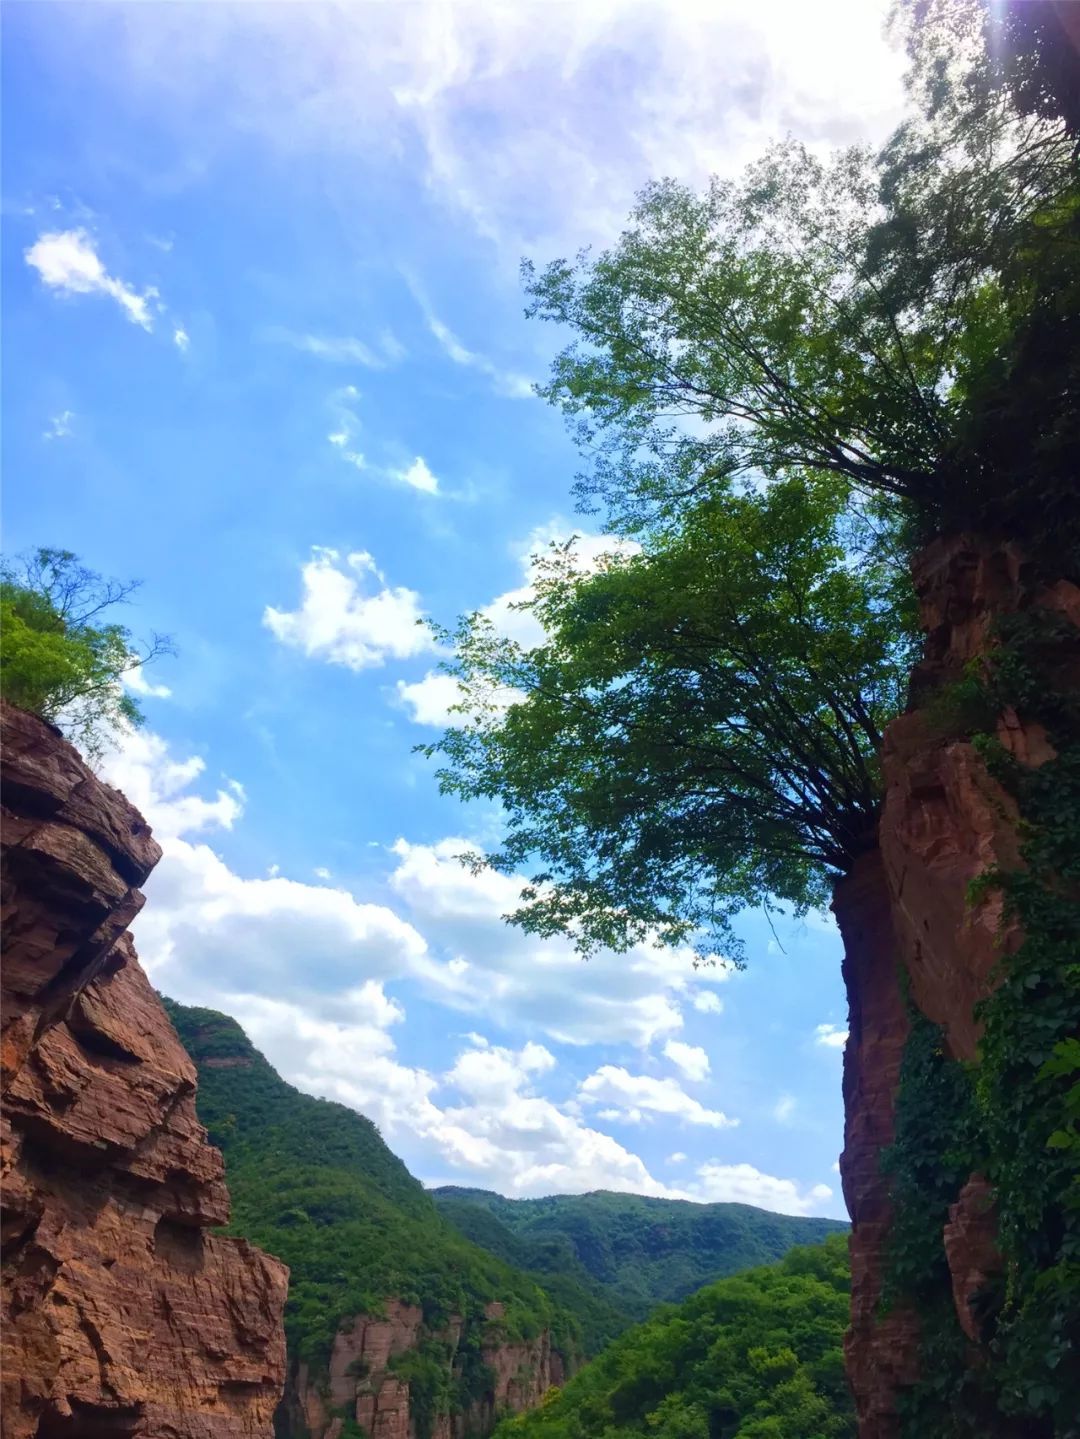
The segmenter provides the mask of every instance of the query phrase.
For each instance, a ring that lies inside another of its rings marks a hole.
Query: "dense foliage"
[[[142,722],[137,701],[123,689],[122,679],[170,649],[169,642],[158,635],[140,649],[125,626],[104,620],[104,612],[126,601],[137,586],[106,580],[80,564],[71,552],[44,548],[21,560],[5,562],[0,569],[0,685],[4,698],[55,723],[90,755],[96,754],[110,731]]]
[[[1037,610],[1000,621],[997,642],[983,669],[963,682],[964,702],[956,711],[973,717],[964,728],[1020,811],[1021,865],[981,876],[973,900],[994,889],[1003,893],[1005,920],[1020,920],[1025,938],[1015,953],[1003,955],[995,990],[978,1010],[984,1029],[978,1065],[964,1066],[948,1056],[938,1031],[916,1012],[898,1092],[896,1142],[886,1158],[897,1209],[890,1251],[889,1294],[914,1302],[924,1323],[920,1381],[905,1398],[905,1434],[939,1433],[977,1439],[995,1423],[1002,1431],[1042,1439],[1076,1435],[1080,1402],[1080,1196],[1080,810],[1080,646],[1075,629],[1060,617]],[[973,1368],[956,1324],[942,1231],[949,1207],[972,1172],[987,1175],[995,1189],[1003,1268],[975,1298],[991,1363]],[[1056,753],[1034,770],[1017,763],[993,733],[993,721],[1005,706],[1045,731]]]
[[[568,1274],[593,1285],[624,1313],[640,1320],[658,1303],[681,1300],[705,1283],[782,1257],[793,1245],[808,1244],[847,1228],[843,1223],[829,1219],[789,1217],[738,1204],[702,1204],[601,1191],[582,1195],[558,1195],[537,1199],[509,1199],[485,1190],[445,1187],[431,1192],[441,1211],[473,1239],[516,1263],[544,1275],[544,1284],[550,1287],[551,1277]]]
[[[852,149],[823,162],[793,143],[777,148],[736,182],[714,181],[702,195],[670,179],[648,186],[614,247],[525,271],[532,312],[571,331],[542,394],[568,414],[590,463],[578,489],[622,539],[620,552],[586,574],[571,549],[554,549],[523,607],[540,623],[544,640],[523,646],[478,613],[449,635],[462,698],[457,721],[427,753],[442,757],[441,787],[466,799],[499,800],[507,815],[507,840],[484,863],[531,877],[513,920],[540,934],[569,933],[580,946],[632,944],[648,937],[731,951],[730,919],[741,907],[782,899],[798,910],[824,901],[831,883],[873,839],[878,803],[876,755],[883,726],[900,704],[914,629],[904,547],[943,528],[978,527],[1024,534],[1031,558],[1080,573],[1080,506],[1075,502],[1076,386],[1080,378],[1080,207],[1074,136],[1044,105],[1021,110],[982,41],[986,12],[973,0],[898,7],[910,26],[912,112],[878,154]]]
[[[554,1346],[574,1361],[587,1344],[577,1317],[558,1307],[533,1279],[471,1243],[440,1216],[431,1198],[384,1143],[374,1124],[350,1108],[303,1094],[282,1080],[232,1019],[211,1010],[188,1007],[164,1000],[170,1017],[199,1070],[198,1112],[214,1143],[224,1151],[232,1207],[231,1229],[288,1263],[291,1273],[286,1328],[292,1356],[324,1364],[340,1321],[358,1314],[379,1314],[388,1298],[422,1306],[427,1327],[437,1331],[453,1313],[465,1317],[467,1329],[484,1330],[483,1306],[496,1299],[506,1306],[500,1332],[511,1338],[529,1338],[550,1327]],[[468,1395],[453,1396],[463,1408]]]
[[[818,1246],[792,1249],[780,1263],[712,1283],[675,1308],[665,1307],[644,1324],[624,1334],[537,1409],[502,1423],[497,1439],[626,1439],[639,1434],[657,1439],[837,1439],[855,1434],[852,1406],[844,1375],[841,1342],[848,1315],[848,1267],[845,1241],[837,1235]]]
[[[827,479],[810,485],[791,479],[756,495],[726,495],[702,502],[640,553],[613,555],[594,573],[582,576],[572,546],[554,548],[525,607],[543,626],[544,642],[527,649],[504,635],[484,615],[472,615],[455,634],[456,659],[447,665],[461,685],[468,722],[450,729],[431,751],[442,756],[441,787],[465,798],[496,796],[506,810],[506,837],[488,862],[513,874],[539,857],[544,861],[514,918],[540,934],[569,930],[584,949],[594,942],[619,947],[653,936],[736,952],[728,921],[739,908],[780,898],[800,910],[828,902],[829,884],[874,837],[879,785],[877,754],[883,727],[900,705],[912,652],[909,586],[897,584],[895,567],[866,553],[857,567],[848,558],[858,525],[848,517],[845,486]],[[518,696],[505,713],[484,706],[492,691]]]
[[[917,508],[925,529],[991,518],[997,502],[1009,503],[995,470],[973,474],[963,438],[988,389],[1000,383],[1004,359],[1047,293],[1017,260],[1076,193],[1074,140],[1056,114],[1020,112],[982,35],[987,11],[975,0],[898,5],[912,54],[910,113],[879,154],[855,147],[822,161],[793,141],[778,147],[736,181],[714,181],[702,195],[670,179],[648,185],[617,244],[603,252],[524,269],[532,312],[573,333],[542,392],[570,417],[590,461],[579,488],[585,502],[601,501],[617,529],[637,529],[660,516],[675,523],[686,504],[728,488],[733,479],[833,472],[857,490],[900,498]],[[1036,441],[1042,427],[1018,412],[1023,434]],[[1076,351],[1076,315],[1068,344]]]

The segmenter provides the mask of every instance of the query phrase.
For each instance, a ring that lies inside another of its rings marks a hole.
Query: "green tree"
[[[649,1321],[623,1334],[539,1408],[503,1422],[496,1439],[627,1439],[639,1435],[663,1439],[843,1439],[855,1433],[851,1399],[843,1378],[840,1346],[848,1315],[848,1267],[845,1240],[838,1235],[815,1247],[794,1249],[780,1262],[710,1284],[677,1306],[663,1306]]]
[[[971,0],[946,5],[900,5],[898,25],[910,21],[912,113],[878,155],[855,147],[822,161],[793,141],[777,147],[736,182],[714,180],[702,195],[670,179],[646,187],[619,242],[605,252],[523,269],[531,313],[573,332],[540,392],[566,413],[590,459],[577,488],[584,504],[605,506],[613,528],[635,532],[652,521],[674,521],[689,502],[743,480],[822,470],[844,477],[855,490],[904,501],[919,514],[923,529],[996,521],[1005,486],[990,466],[971,473],[968,447],[957,443],[1029,318],[1048,291],[1018,259],[1076,195],[1075,145],[1064,121],[1019,111],[982,43],[984,9]],[[1077,354],[1080,331],[1075,315],[1063,312],[1056,343]],[[1035,443],[1040,432],[1027,423],[1022,430]]]
[[[79,563],[74,553],[42,547],[25,558],[5,562],[0,570],[0,682],[5,699],[55,723],[90,755],[98,754],[109,731],[143,722],[137,700],[123,688],[123,678],[172,650],[171,643],[158,634],[141,646],[125,626],[105,620],[105,612],[128,601],[138,584],[107,580]]]
[[[462,688],[462,721],[427,750],[442,757],[441,786],[465,799],[498,797],[506,810],[506,839],[488,862],[510,873],[541,861],[513,919],[537,933],[570,932],[585,950],[598,943],[622,948],[650,935],[734,951],[728,921],[740,908],[781,898],[801,910],[826,902],[830,884],[874,838],[879,788],[877,754],[884,725],[901,703],[913,646],[909,597],[893,566],[868,554],[852,564],[853,533],[843,481],[788,479],[755,494],[720,496],[697,504],[680,526],[651,538],[639,554],[608,557],[597,572],[583,577],[571,546],[555,547],[541,567],[535,595],[522,605],[543,627],[544,641],[531,649],[500,635],[488,618],[474,614],[454,634],[455,658],[446,665]],[[512,697],[508,709],[490,697]]]

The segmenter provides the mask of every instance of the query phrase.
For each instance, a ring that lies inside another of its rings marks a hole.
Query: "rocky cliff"
[[[97,781],[71,746],[44,722],[4,704],[2,712],[3,804],[2,1172],[3,1176],[2,1358],[4,1439],[69,1435],[170,1436],[179,1439],[269,1435],[284,1376],[283,1312],[287,1282],[286,1268],[242,1240],[219,1238],[208,1231],[229,1218],[222,1160],[195,1116],[195,1070],[141,969],[126,929],[144,901],[138,889],[161,854],[144,821],[119,793]]]
[[[869,851],[837,887],[834,906],[845,942],[851,1027],[844,1072],[846,1131],[841,1173],[852,1221],[852,1323],[845,1346],[862,1439],[893,1439],[900,1431],[897,1400],[920,1376],[921,1313],[897,1294],[884,1306],[895,1186],[881,1164],[895,1136],[898,1081],[913,1016],[925,1018],[939,1031],[938,1050],[944,1060],[980,1061],[981,1025],[977,1006],[989,996],[1024,938],[1019,919],[1003,905],[1002,889],[972,886],[990,871],[1016,872],[1022,866],[1016,798],[993,775],[979,746],[943,713],[943,698],[982,669],[1002,619],[1037,612],[1051,616],[1063,631],[1080,631],[1080,591],[1072,583],[1040,583],[1015,547],[963,537],[931,544],[914,566],[925,636],[924,658],[913,676],[910,709],[888,728],[883,755],[884,799],[877,850]],[[939,1228],[957,1327],[970,1346],[966,1364],[978,1369],[980,1329],[973,1303],[1002,1263],[997,1247],[994,1191],[983,1176],[974,1172],[959,1186]],[[989,729],[1020,775],[1034,771],[1056,755],[1043,725],[1006,704],[977,727]],[[993,1433],[1054,1434],[1057,1429],[1021,1422],[1015,1429],[994,1409]],[[954,1121],[959,1132],[963,1116],[939,1116],[943,1128]]]
[[[389,1300],[382,1316],[357,1316],[335,1336],[327,1374],[313,1378],[307,1365],[300,1365],[288,1392],[289,1430],[310,1434],[313,1439],[341,1439],[351,1420],[371,1439],[454,1439],[491,1433],[499,1416],[533,1407],[553,1385],[565,1379],[562,1357],[552,1351],[547,1329],[531,1340],[511,1341],[499,1332],[503,1306],[497,1301],[488,1304],[475,1346],[462,1317],[456,1316],[435,1333],[426,1330],[421,1307]],[[452,1414],[438,1401],[462,1376],[466,1364],[472,1368],[472,1396],[466,1408]]]

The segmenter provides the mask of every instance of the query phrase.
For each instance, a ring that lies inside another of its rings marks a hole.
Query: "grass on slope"
[[[454,1313],[466,1317],[466,1338],[479,1343],[485,1303],[496,1298],[506,1306],[500,1328],[510,1338],[531,1337],[548,1326],[554,1347],[571,1358],[586,1351],[578,1318],[557,1306],[533,1279],[469,1241],[441,1216],[429,1195],[385,1145],[374,1123],[343,1105],[305,1095],[281,1079],[232,1018],[207,1009],[185,1007],[165,999],[166,1011],[199,1069],[198,1113],[212,1140],[224,1152],[232,1204],[230,1232],[241,1235],[289,1264],[291,1275],[286,1327],[291,1354],[319,1365],[324,1364],[341,1318],[362,1313],[379,1313],[385,1300],[393,1297],[422,1306],[426,1324],[436,1330]]]
[[[846,1239],[835,1234],[816,1246],[792,1249],[779,1263],[716,1281],[676,1307],[664,1306],[653,1318],[623,1335],[568,1382],[562,1391],[552,1390],[539,1408],[502,1423],[494,1439],[659,1439],[847,1439],[855,1434],[853,1411],[844,1373],[841,1341],[848,1319],[849,1278]]]
[[[783,1216],[740,1204],[703,1204],[605,1192],[524,1200],[508,1199],[488,1191],[449,1186],[431,1191],[437,1204],[462,1231],[517,1265],[545,1276],[558,1273],[593,1282],[593,1291],[635,1319],[642,1319],[656,1303],[677,1301],[714,1279],[781,1258],[793,1245],[813,1243],[848,1227],[837,1220]],[[494,1218],[516,1247],[488,1245],[482,1221],[465,1217],[469,1209],[481,1208]]]

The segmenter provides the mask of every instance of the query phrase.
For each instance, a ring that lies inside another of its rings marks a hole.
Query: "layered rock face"
[[[287,1398],[289,1432],[305,1432],[315,1439],[338,1439],[350,1418],[372,1439],[461,1439],[466,1434],[489,1434],[502,1414],[534,1407],[553,1384],[561,1384],[565,1376],[561,1356],[552,1351],[546,1330],[531,1341],[509,1342],[498,1333],[503,1307],[497,1302],[487,1305],[485,1331],[480,1358],[488,1373],[484,1392],[462,1414],[435,1413],[422,1422],[407,1381],[394,1372],[393,1364],[432,1339],[446,1365],[448,1381],[461,1370],[460,1346],[465,1325],[460,1317],[452,1317],[444,1330],[428,1335],[420,1308],[393,1300],[387,1302],[384,1316],[358,1316],[335,1336],[327,1375],[313,1375],[305,1364],[300,1366]]]
[[[884,799],[877,852],[869,852],[837,887],[834,906],[846,945],[845,971],[851,1014],[844,1078],[846,1125],[841,1171],[852,1222],[853,1323],[847,1339],[848,1370],[856,1398],[860,1439],[895,1439],[897,1391],[916,1377],[919,1318],[901,1306],[879,1313],[890,1212],[887,1181],[880,1172],[881,1151],[893,1139],[893,1103],[908,1026],[904,985],[917,1008],[942,1030],[950,1058],[977,1060],[979,1033],[974,1006],[991,991],[994,968],[1021,943],[1017,924],[1003,922],[1001,895],[995,890],[973,904],[970,882],[996,866],[1009,870],[1019,861],[1015,804],[989,774],[970,742],[946,737],[928,707],[942,687],[961,678],[966,665],[988,651],[996,619],[1030,607],[1053,610],[1080,629],[1080,589],[1067,582],[1040,587],[1029,575],[1021,554],[1012,547],[963,536],[929,546],[914,566],[925,636],[924,658],[913,676],[911,707],[887,731],[883,755]],[[983,1178],[975,1174],[953,1204],[944,1235],[959,1326],[973,1340],[977,1334],[968,1302],[997,1263],[991,1193]],[[1052,755],[1045,732],[1006,710],[998,719],[998,737],[1021,764],[1036,767]]]
[[[209,1234],[229,1217],[222,1161],[195,1117],[195,1073],[138,961],[126,929],[144,901],[138,889],[161,854],[145,822],[118,792],[100,783],[56,731],[34,717],[3,704],[2,1057],[2,1432],[6,1439],[61,1436],[170,1436],[175,1439],[269,1436],[286,1366],[282,1320],[288,1271],[245,1242]]]

